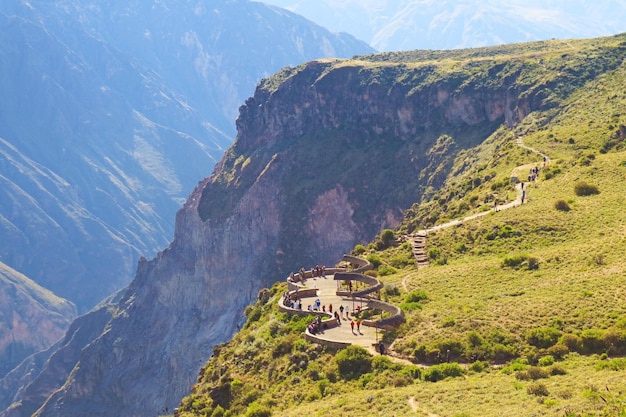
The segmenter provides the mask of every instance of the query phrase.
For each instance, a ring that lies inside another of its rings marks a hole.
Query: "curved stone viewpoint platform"
[[[385,330],[400,324],[404,319],[404,312],[398,307],[380,300],[372,293],[379,294],[383,286],[382,281],[362,273],[373,268],[366,260],[344,254],[343,261],[357,266],[348,272],[346,268],[327,268],[324,276],[314,276],[312,271],[296,274],[288,279],[288,296],[295,303],[293,308],[284,304],[285,298],[280,298],[278,310],[292,314],[320,316],[321,322],[320,330],[314,334],[307,328],[305,336],[309,341],[340,349],[352,344],[363,346],[371,351],[376,350],[381,340]],[[360,310],[364,312],[358,316],[371,316],[366,319],[359,319],[354,313]],[[375,317],[366,312],[376,311]],[[335,317],[335,313],[339,313],[339,321]]]

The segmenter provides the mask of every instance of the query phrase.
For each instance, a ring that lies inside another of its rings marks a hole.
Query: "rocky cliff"
[[[76,307],[69,301],[62,299],[6,265],[0,262],[0,357],[4,358],[0,363],[0,378],[17,365],[27,356],[49,347],[58,341],[63,335],[71,322],[76,316]],[[0,401],[0,408],[4,408],[2,401]]]
[[[287,69],[260,83],[255,93],[240,109],[237,138],[211,176],[199,183],[177,215],[175,237],[170,246],[151,260],[141,260],[134,280],[126,290],[104,332],[85,347],[65,384],[46,401],[36,416],[147,416],[170,412],[188,390],[216,344],[230,337],[241,321],[243,308],[255,297],[259,289],[285,277],[289,270],[318,263],[333,264],[357,242],[366,242],[383,228],[398,224],[403,209],[443,184],[459,151],[475,146],[503,125],[513,125],[535,109],[549,109],[587,80],[622,64],[626,50],[623,37],[606,40],[604,50],[591,43],[580,43],[577,51],[564,53],[560,42],[439,54],[378,55],[351,60],[322,60]],[[582,70],[586,77],[571,75]],[[590,53],[596,58],[589,64]]]

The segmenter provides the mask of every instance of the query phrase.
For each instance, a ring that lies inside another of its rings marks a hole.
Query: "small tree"
[[[372,357],[367,350],[360,346],[356,345],[351,345],[340,351],[335,357],[335,360],[338,366],[338,370],[341,377],[347,380],[358,378],[360,375],[371,372],[372,368]]]
[[[382,242],[385,246],[390,246],[394,244],[395,244],[396,239],[395,232],[391,229],[386,229],[381,232],[380,237],[380,238]]]

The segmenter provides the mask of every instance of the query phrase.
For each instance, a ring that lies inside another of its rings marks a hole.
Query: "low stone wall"
[[[342,257],[342,261],[348,262],[352,264],[357,265],[357,268],[350,272],[360,273],[364,272],[373,268],[373,265],[368,261],[364,259],[350,255],[345,255]]]
[[[317,296],[317,293],[318,289],[316,288],[301,288],[299,286],[297,292],[295,289],[291,291],[289,291],[290,296],[291,296],[295,299],[300,298],[313,297]]]
[[[404,312],[400,308],[396,306],[379,300],[369,299],[368,302],[368,309],[377,309],[385,311],[390,313],[391,317],[386,318],[378,320],[364,320],[362,323],[363,325],[371,327],[386,328],[390,328],[395,326],[401,323],[404,319]]]
[[[346,348],[352,344],[349,342],[331,341],[320,338],[318,335],[313,335],[307,331],[305,333],[305,338],[310,342],[326,346],[332,349],[336,350],[340,350]]]

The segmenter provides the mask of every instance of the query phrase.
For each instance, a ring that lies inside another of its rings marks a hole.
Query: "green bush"
[[[570,207],[568,203],[564,200],[561,199],[554,202],[554,208],[557,210],[561,211],[566,212],[570,211]]]
[[[338,370],[341,377],[347,380],[352,380],[372,371],[372,357],[367,350],[360,346],[356,345],[350,345],[336,354],[335,359],[338,366]]]
[[[396,255],[390,258],[389,260],[389,264],[395,268],[396,268],[400,269],[413,264],[414,263],[414,259],[412,253],[408,252],[410,253],[405,253]]]
[[[376,356],[372,359],[371,363],[371,367],[374,373],[379,373],[385,370],[399,368],[400,366],[391,361],[390,357],[379,355],[381,356]]]
[[[441,254],[441,250],[438,248],[430,248],[427,254],[428,258],[434,261],[438,259],[439,258]]]
[[[553,327],[543,327],[529,330],[526,334],[526,339],[529,344],[539,348],[548,348],[556,344],[559,339],[561,332],[557,329]]]
[[[248,417],[271,417],[271,410],[266,406],[253,402],[248,407],[245,416]]]
[[[421,303],[417,302],[405,302],[400,304],[400,309],[406,312],[408,312],[416,310],[420,310],[423,308],[422,307]]]
[[[555,361],[555,359],[554,357],[550,355],[546,355],[546,356],[540,358],[538,362],[538,365],[541,367],[545,367],[553,365]]]
[[[357,244],[354,249],[353,252],[354,255],[361,255],[367,251],[365,250],[367,250],[365,246],[361,244]]]
[[[420,379],[422,374],[422,372],[421,368],[415,365],[407,365],[403,367],[402,368],[399,373],[403,375],[407,376],[415,380]]]
[[[423,373],[424,380],[431,382],[436,382],[444,379],[448,377],[458,377],[464,375],[464,369],[457,363],[444,363],[442,364],[434,365],[426,369]]]
[[[517,379],[522,380],[531,380],[544,379],[549,377],[550,375],[549,371],[543,368],[535,366],[532,366],[527,369],[523,371],[517,371],[515,375]]]
[[[415,290],[408,294],[405,299],[405,302],[409,303],[412,302],[419,302],[424,300],[428,300],[429,298],[425,291],[423,290]]]
[[[582,181],[575,184],[574,190],[577,196],[589,196],[597,194],[601,193],[600,192],[597,186],[592,184],[587,183],[583,181]]]
[[[582,353],[582,340],[579,336],[572,334],[564,334],[560,339],[560,343],[567,347],[569,351]]]
[[[378,268],[382,263],[381,257],[376,254],[371,254],[366,257],[366,260],[370,262],[374,267],[374,268]]]
[[[218,405],[213,411],[211,414],[211,417],[223,417],[225,412],[225,410],[222,406]]]
[[[382,277],[383,276],[393,275],[393,274],[397,273],[397,270],[394,268],[390,266],[385,265],[378,268],[378,275]]]
[[[497,361],[505,361],[514,358],[518,355],[515,345],[506,345],[499,343],[493,344],[493,358]]]
[[[626,358],[617,358],[611,360],[603,361],[599,362],[596,366],[596,370],[603,370],[607,369],[617,371],[621,371],[626,370]]]
[[[391,229],[386,229],[381,232],[380,237],[380,238],[382,242],[385,246],[390,246],[394,244],[395,244],[396,239],[395,232]]]
[[[385,284],[383,289],[383,293],[388,296],[399,296],[400,294],[400,290],[396,285],[392,284]]]
[[[468,369],[473,372],[478,373],[482,372],[489,369],[490,367],[489,363],[485,361],[476,361],[469,365]]]
[[[547,354],[552,356],[556,360],[562,360],[569,352],[569,350],[567,346],[561,343],[557,343],[546,350]]]

